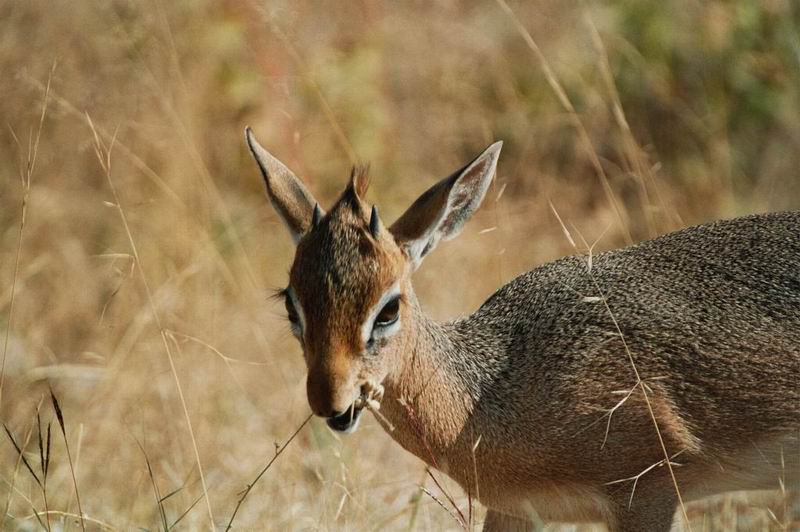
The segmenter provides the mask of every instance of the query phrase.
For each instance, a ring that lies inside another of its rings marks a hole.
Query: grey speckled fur
[[[621,397],[637,383],[625,344],[650,392],[669,455],[680,452],[676,474],[679,484],[691,486],[683,496],[688,500],[719,491],[717,483],[727,488],[777,487],[777,483],[751,479],[747,471],[754,466],[798,485],[797,436],[800,425],[800,212],[751,216],[689,228],[634,246],[593,256],[591,272],[586,257],[569,257],[545,265],[516,278],[496,292],[473,315],[445,325],[427,324],[433,344],[447,344],[436,349],[474,404],[470,431],[483,436],[480,460],[488,466],[478,476],[489,485],[498,452],[508,455],[518,450],[527,455],[502,459],[518,465],[511,474],[505,472],[503,482],[523,488],[533,476],[541,482],[589,484],[626,503],[632,484],[608,484],[637,474],[663,458],[651,420],[637,395],[608,418],[608,413]],[[758,465],[742,463],[749,447],[764,460]],[[731,475],[727,481],[702,480],[712,469]],[[772,441],[786,447],[783,467]],[[617,522],[619,529],[635,530],[644,524]],[[639,490],[658,480],[643,476]],[[674,501],[657,499],[656,503],[671,507]],[[466,484],[472,475],[462,472]]]
[[[471,393],[480,396],[482,406],[524,404],[527,398],[513,395],[536,387],[538,394],[563,394],[566,401],[574,386],[584,389],[611,376],[620,390],[635,382],[615,326],[600,297],[605,297],[643,378],[680,374],[681,381],[663,383],[679,410],[687,413],[686,422],[701,440],[717,440],[706,436],[721,430],[738,430],[754,435],[798,427],[800,413],[800,213],[782,213],[747,217],[689,228],[631,247],[594,256],[590,275],[585,257],[567,257],[523,274],[500,289],[471,316],[450,325],[453,334],[469,353]],[[745,417],[750,421],[747,427],[735,423]],[[562,375],[572,376],[570,382],[564,384]],[[559,387],[546,383],[554,377]]]

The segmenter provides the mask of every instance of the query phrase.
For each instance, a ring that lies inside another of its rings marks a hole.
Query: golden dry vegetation
[[[48,423],[52,430],[46,490],[41,489],[5,434],[0,434],[0,503],[4,530],[79,529],[71,459],[87,529],[189,529],[224,528],[245,488],[308,414],[302,357],[269,290],[283,286],[294,249],[263,195],[261,181],[243,143],[243,127],[250,124],[267,147],[294,169],[325,204],[335,201],[355,160],[371,162],[373,181],[370,197],[392,221],[419,193],[498,138],[505,141],[497,179],[481,211],[457,241],[440,247],[414,278],[425,309],[440,319],[472,311],[505,280],[573,250],[553,212],[596,250],[613,248],[690,224],[753,212],[800,208],[800,10],[792,0],[564,2],[374,2],[121,0],[92,2],[2,0],[0,4],[0,338],[3,361],[0,416],[42,484],[36,413],[38,408],[46,451]],[[339,437],[314,418],[247,495],[233,523],[237,529],[457,530],[458,524],[419,485],[444,500],[419,461],[401,450],[370,417],[354,437]],[[689,508],[694,530],[756,530],[790,528],[784,510],[790,496],[727,496]],[[69,456],[48,391],[50,386],[62,404]],[[468,502],[453,483],[443,483],[465,512]]]

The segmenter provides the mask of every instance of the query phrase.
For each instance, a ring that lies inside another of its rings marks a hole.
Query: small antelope
[[[800,212],[750,216],[686,229],[627,248],[592,257],[566,257],[519,276],[493,294],[474,314],[448,323],[437,323],[424,315],[412,288],[411,275],[440,241],[454,238],[479,206],[496,171],[501,143],[494,143],[470,163],[428,189],[392,226],[384,226],[376,209],[363,202],[369,181],[364,169],[353,169],[348,187],[327,214],[293,173],[258,144],[248,127],[245,138],[265,180],[268,197],[297,244],[284,297],[291,329],[301,344],[308,369],[307,394],[311,410],[336,431],[354,432],[364,409],[381,405],[379,420],[401,446],[457,481],[466,492],[489,508],[483,530],[526,530],[533,527],[532,515],[548,521],[600,521],[614,531],[668,531],[679,504],[728,490],[799,488],[800,469]]]

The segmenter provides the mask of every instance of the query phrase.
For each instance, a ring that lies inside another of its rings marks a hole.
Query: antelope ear
[[[301,181],[282,163],[263,148],[256,140],[251,129],[247,126],[245,133],[247,143],[252,154],[260,169],[265,182],[268,197],[273,206],[287,227],[295,243],[299,241],[303,234],[308,231],[312,224],[317,223],[324,214],[313,197]]]
[[[405,250],[415,269],[419,266],[423,258],[442,240],[449,240],[458,235],[466,222],[479,207],[495,173],[502,142],[496,142],[463,168],[442,180],[422,194],[396,222],[389,228],[398,244]]]

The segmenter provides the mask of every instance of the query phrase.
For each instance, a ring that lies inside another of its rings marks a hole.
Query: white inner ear
[[[400,295],[400,283],[398,281],[389,288],[382,296],[379,300],[369,311],[361,330],[363,344],[366,344],[373,335],[373,328],[375,320],[377,316],[386,304],[394,298]],[[392,335],[399,330],[401,320],[399,319],[390,326],[381,329],[378,338],[384,338]]]
[[[302,308],[296,295],[294,291],[291,286],[287,288],[286,292],[291,301],[294,308],[298,315],[299,321],[299,331],[292,325],[292,332],[297,336],[301,338],[306,327],[306,323],[304,313]]]
[[[297,245],[300,240],[304,234],[303,232],[298,232],[294,230],[290,222],[284,217],[283,212],[279,204],[272,196],[268,194],[268,198],[270,203],[274,210],[277,214],[282,223],[289,233],[291,237],[294,244]]]
[[[450,208],[449,199],[447,205],[442,210],[433,224],[428,228],[423,236],[407,243],[407,250],[409,255],[415,268],[419,266],[423,259],[427,254],[438,242],[439,237],[438,232]]]

